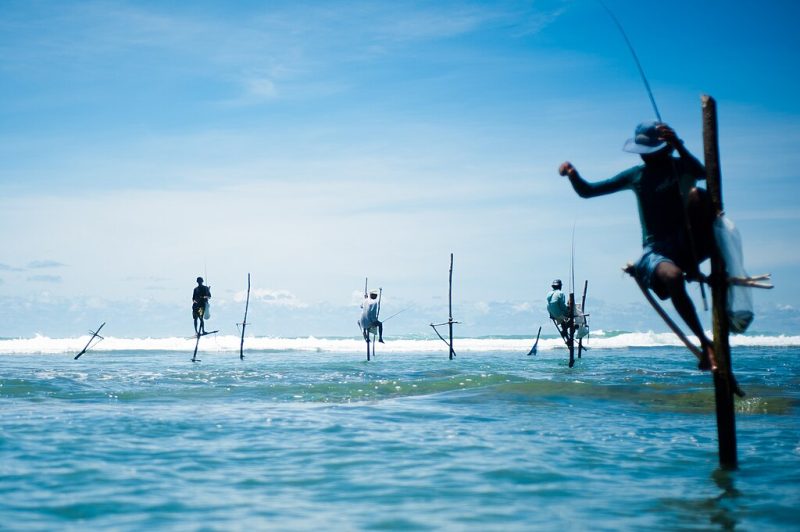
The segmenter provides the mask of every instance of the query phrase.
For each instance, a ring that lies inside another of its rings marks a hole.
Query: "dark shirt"
[[[607,180],[591,183],[587,182],[578,175],[569,178],[574,189],[582,197],[588,198],[612,193],[628,189],[636,194],[642,231],[642,240],[643,246],[672,239],[684,233],[686,228],[684,209],[684,199],[689,190],[695,186],[698,179],[705,179],[705,169],[697,159],[687,153],[682,157],[664,159],[658,162],[651,162],[628,169]]]
[[[204,307],[206,306],[207,298],[210,298],[211,296],[209,287],[203,285],[199,285],[193,289],[193,305]]]

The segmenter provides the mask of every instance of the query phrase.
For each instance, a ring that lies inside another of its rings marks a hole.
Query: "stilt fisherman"
[[[551,285],[552,289],[547,296],[547,308],[551,319],[556,323],[563,337],[566,337],[570,313],[569,305],[567,304],[565,295],[562,291],[562,281],[556,278]]]
[[[632,190],[637,197],[642,233],[643,255],[633,267],[637,279],[663,299],[671,299],[677,312],[701,343],[700,369],[716,370],[716,361],[711,340],[705,335],[694,306],[686,290],[685,281],[699,275],[698,263],[709,257],[713,244],[712,226],[714,215],[709,196],[705,190],[696,187],[697,180],[705,178],[705,168],[686,148],[672,128],[662,122],[645,122],[636,127],[634,137],[626,142],[623,149],[631,153],[639,154],[644,164],[633,167],[603,181],[591,183],[584,180],[570,162],[563,162],[559,169],[560,175],[568,177],[575,191],[582,197],[587,198],[609,194],[624,190]],[[673,151],[677,152],[678,157],[673,157]]]
[[[378,294],[378,290],[372,290],[362,303],[362,315],[360,321],[361,328],[365,339],[369,342],[369,333],[374,334],[377,329],[378,337],[378,342],[384,343],[382,336],[383,330],[383,324],[378,318],[379,309]]]
[[[203,285],[204,281],[202,277],[197,277],[196,281],[198,286],[194,288],[192,299],[192,312],[195,334],[205,334],[204,321],[208,300],[211,298],[210,287]],[[198,319],[199,321],[199,329],[198,326]]]

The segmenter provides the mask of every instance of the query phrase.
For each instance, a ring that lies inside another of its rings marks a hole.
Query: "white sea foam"
[[[359,352],[365,351],[365,343],[359,338],[314,338],[247,337],[244,342],[247,351]],[[38,335],[32,338],[6,339],[0,341],[0,354],[37,354],[78,353],[85,345],[90,336],[70,338],[52,338]],[[681,346],[680,341],[672,333],[638,332],[609,335],[599,331],[592,335],[584,345],[594,349],[621,349],[635,347]],[[107,352],[122,351],[193,351],[196,339],[183,337],[151,338],[125,338],[108,337],[90,350]],[[532,347],[533,339],[505,338],[456,338],[454,342],[457,352],[527,352]],[[377,345],[377,353],[420,353],[437,352],[448,349],[440,339],[387,339],[386,343]],[[753,336],[731,336],[731,346],[764,347],[800,347],[800,336],[787,336],[751,335]],[[210,335],[200,339],[200,351],[238,352],[241,338],[231,335]],[[544,338],[539,341],[538,350],[545,351],[564,348],[561,338]]]

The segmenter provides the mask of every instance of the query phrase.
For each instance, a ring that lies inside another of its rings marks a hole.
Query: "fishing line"
[[[389,320],[402,313],[406,311],[411,309],[413,307],[408,307],[394,314],[383,320],[384,323]]]
[[[597,0],[599,4],[603,7],[618,28],[628,47],[634,60],[644,84],[654,111],[659,122],[663,122],[655,100],[649,83],[635,50],[622,25],[614,14],[606,5],[602,0]]]
[[[571,268],[570,289],[570,293],[574,293],[574,287],[575,283],[574,276],[574,265],[575,243],[575,228],[576,222],[573,222],[572,234],[571,255],[571,263],[570,270]]]
[[[647,92],[654,111],[659,122],[663,123],[662,119],[655,100],[649,83],[637,54],[623,27],[617,18],[607,5],[601,0],[597,0],[613,21],[624,39],[631,53]],[[686,208],[684,198],[684,222],[686,226],[694,263],[694,274],[701,278],[694,239],[692,234],[691,225]],[[709,310],[704,287],[702,280],[699,283],[703,304],[704,310]],[[671,161],[673,175],[677,178],[677,172],[674,161]],[[680,195],[683,196],[682,190]]]

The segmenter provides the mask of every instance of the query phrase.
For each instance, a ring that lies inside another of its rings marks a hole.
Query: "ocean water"
[[[713,388],[709,374],[697,371],[692,357],[666,334],[602,334],[590,340],[591,347],[571,370],[557,338],[545,339],[537,356],[526,356],[531,341],[518,338],[456,339],[457,358],[451,362],[441,341],[413,339],[389,341],[366,363],[362,342],[355,339],[248,339],[245,361],[239,360],[237,337],[202,338],[198,363],[191,363],[193,339],[108,339],[76,361],[72,357],[88,339],[0,339],[0,528],[8,530],[607,530],[800,530],[800,338],[792,337],[737,338],[733,365],[747,397],[736,402],[740,469],[726,472],[718,468]]]

